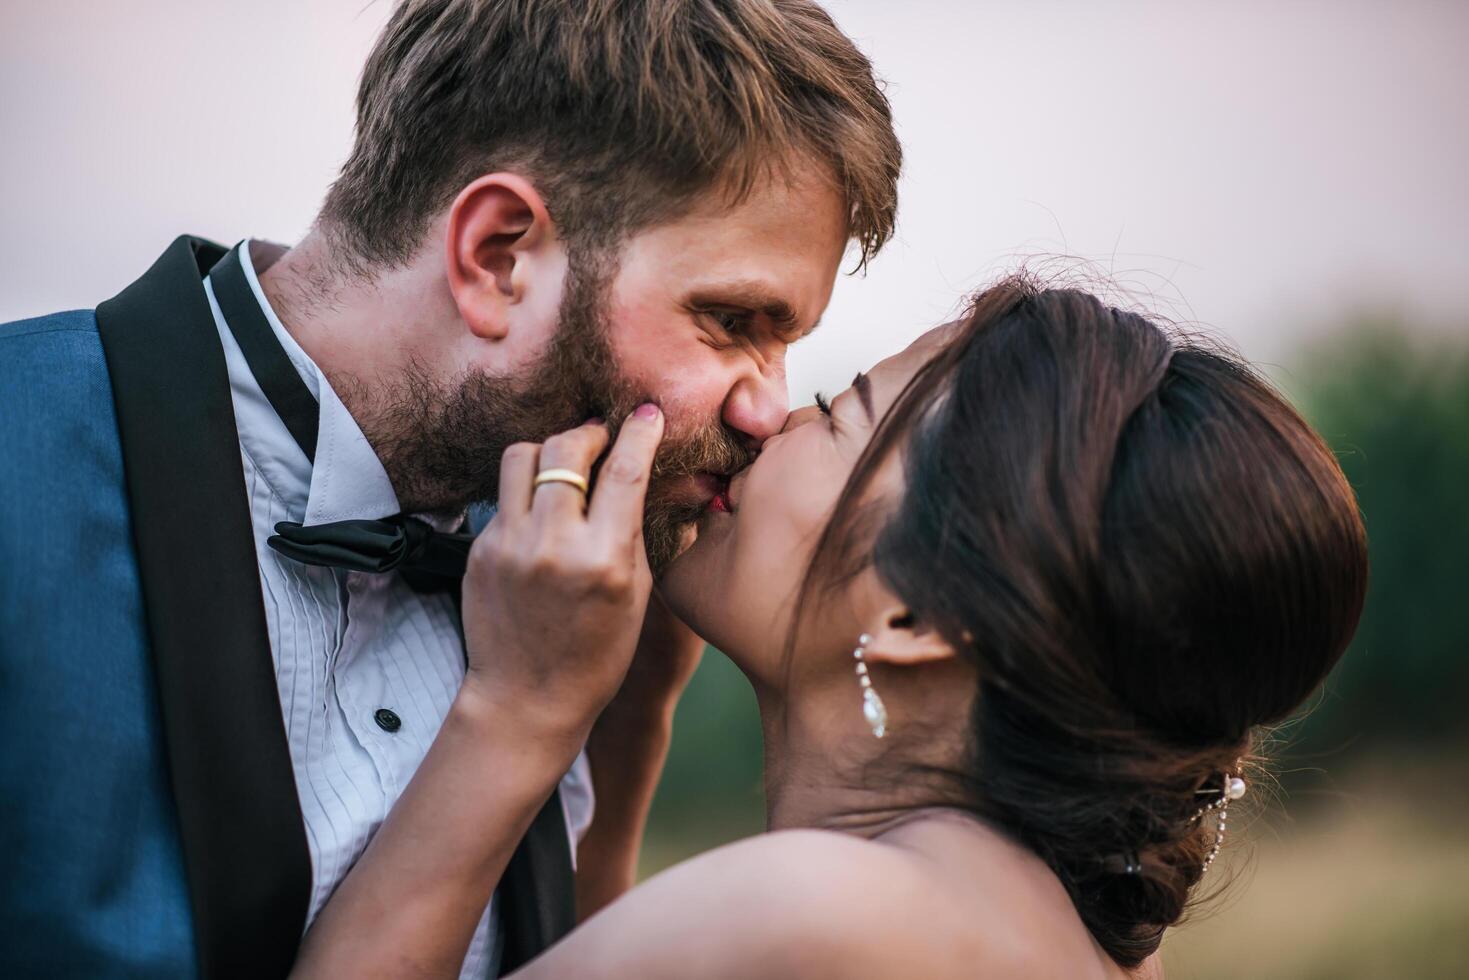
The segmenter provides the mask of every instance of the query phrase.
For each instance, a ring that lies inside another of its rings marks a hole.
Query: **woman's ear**
[[[908,607],[902,604],[894,604],[885,609],[871,628],[866,631],[870,639],[864,649],[864,659],[870,663],[883,663],[898,666],[907,666],[951,660],[957,657],[957,651],[934,628],[918,619]]]
[[[516,174],[496,173],[479,177],[462,190],[448,211],[446,234],[446,270],[449,287],[462,318],[476,336],[492,340],[503,339],[509,332],[511,306],[523,301],[538,267],[553,268],[557,263],[537,262],[550,249],[559,248],[553,224],[542,199],[530,182]]]

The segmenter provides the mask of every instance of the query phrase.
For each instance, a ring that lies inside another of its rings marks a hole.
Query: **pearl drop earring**
[[[866,647],[873,641],[869,634],[864,633],[859,636],[858,645],[854,651],[855,670],[863,697],[863,716],[871,728],[875,737],[880,739],[885,736],[887,727],[887,713],[881,698],[873,688],[864,656]]]

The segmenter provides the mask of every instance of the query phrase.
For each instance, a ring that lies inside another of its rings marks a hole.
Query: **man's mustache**
[[[748,438],[730,429],[717,419],[698,425],[692,432],[680,432],[671,418],[670,425],[655,456],[650,479],[654,485],[667,480],[709,473],[728,478],[751,464],[759,452],[750,446]],[[609,428],[609,446],[615,443],[622,424],[636,405],[655,400],[645,395],[633,399],[619,398],[618,403],[606,416]],[[622,411],[624,401],[633,406]]]
[[[731,431],[720,422],[710,425],[702,426],[690,435],[666,437],[655,457],[652,472],[652,481],[710,473],[727,478],[751,464],[757,454],[740,435]]]

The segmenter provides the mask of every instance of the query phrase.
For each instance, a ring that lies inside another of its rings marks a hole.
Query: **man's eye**
[[[748,325],[749,318],[748,314],[728,310],[711,309],[703,311],[704,315],[708,318],[724,333],[732,336],[746,332]]]
[[[831,409],[829,400],[822,392],[815,392],[814,399],[817,407],[822,414],[827,416],[831,416]]]

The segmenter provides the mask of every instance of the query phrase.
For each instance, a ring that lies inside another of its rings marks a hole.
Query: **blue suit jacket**
[[[150,662],[112,397],[94,315],[88,310],[0,326],[0,484],[0,716],[9,720],[0,767],[0,784],[9,789],[10,803],[0,811],[4,920],[0,975],[45,976],[61,971],[80,976],[186,976],[194,971],[194,945],[175,815],[166,780],[157,695]]]
[[[0,809],[0,977],[280,977],[288,973],[303,933],[311,880],[310,863],[276,688],[225,363],[200,279],[225,252],[219,245],[183,236],[135,284],[98,308],[0,325],[0,783],[8,797]],[[552,796],[520,846],[500,884],[505,971],[535,955],[574,924],[569,854],[558,797]]]
[[[0,547],[0,715],[14,726],[0,773],[13,803],[0,809],[5,885],[0,894],[0,975],[101,977],[282,976],[288,971],[303,930],[310,866],[273,676],[225,366],[199,279],[224,251],[211,243],[182,238],[137,282],[94,312],[66,313],[0,327]]]

